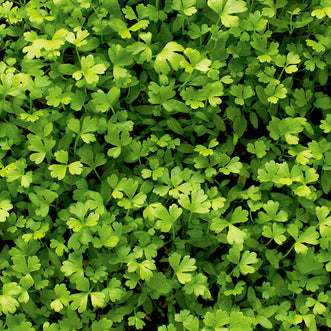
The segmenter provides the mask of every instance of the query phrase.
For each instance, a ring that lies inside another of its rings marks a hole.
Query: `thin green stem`
[[[191,72],[190,72],[183,84],[178,88],[181,90],[186,86],[186,85],[190,79],[192,75],[193,71]]]
[[[77,145],[79,138],[78,134],[75,140],[74,147],[74,155],[76,155],[76,151]]]
[[[230,276],[231,276],[235,269],[231,269],[233,270],[227,275]]]
[[[250,219],[253,223],[254,222],[251,209],[249,211]]]
[[[251,0],[250,5],[250,10],[252,13],[252,8],[254,4],[254,0]]]
[[[282,257],[282,259],[286,258],[288,255],[293,249],[295,245],[296,244],[293,244],[286,254]]]
[[[267,246],[272,242],[273,238],[272,238],[264,245]]]
[[[290,18],[290,26],[289,35],[291,36],[293,32],[294,28],[293,30],[293,16],[291,13]]]
[[[280,79],[284,72],[285,68],[286,67],[284,67],[281,72],[277,79],[280,81]]]
[[[213,52],[216,47],[217,43],[217,40],[214,40],[214,45],[210,52],[211,54]]]
[[[191,210],[190,215],[188,221],[188,223],[190,223],[192,218],[193,213]]]
[[[96,175],[100,182],[101,184],[102,182],[101,178],[96,169],[94,169],[94,171]]]
[[[80,64],[81,67],[81,61],[79,53],[77,46],[75,46],[75,48],[78,60]]]
[[[210,222],[208,222],[207,229],[207,234],[209,234],[210,230]]]
[[[212,35],[211,32],[209,36],[206,40],[206,46],[208,44]],[[215,25],[218,27],[219,23],[221,19],[221,16],[219,16],[218,19],[219,20],[217,20]],[[216,41],[215,39],[215,43],[216,45]]]
[[[116,114],[114,108],[113,109],[112,105],[110,105],[110,109],[112,110],[113,115],[115,115]]]
[[[1,111],[4,110],[5,98],[5,94],[2,99]]]
[[[221,18],[221,16],[219,16],[217,22],[216,20],[216,24],[215,24],[218,28]]]
[[[32,106],[32,99],[30,95],[29,98],[29,102],[30,110],[31,112],[33,107]]]

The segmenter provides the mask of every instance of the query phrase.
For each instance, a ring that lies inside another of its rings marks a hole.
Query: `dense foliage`
[[[151,0],[147,1],[95,0],[0,0],[0,227],[1,243],[0,266],[0,329],[13,331],[126,330],[248,331],[253,330],[325,330],[331,328],[330,302],[331,238],[331,100],[327,93],[330,64],[331,28],[331,0]]]

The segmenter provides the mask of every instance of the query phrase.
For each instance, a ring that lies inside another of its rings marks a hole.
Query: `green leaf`
[[[204,317],[204,319],[203,321],[206,326],[212,328],[213,330],[217,330],[222,328],[221,327],[229,323],[229,321],[230,321],[228,312],[224,311],[220,309],[218,309],[214,312],[207,312]]]
[[[181,256],[177,253],[175,252],[170,255],[169,256],[169,263],[170,265],[173,269],[174,270],[178,280],[181,284],[189,283],[192,279],[192,272],[198,268],[194,265],[196,260],[194,258],[190,258],[188,255],[184,256],[183,260],[181,262]]]
[[[140,278],[143,280],[147,280],[147,281],[151,279],[153,275],[153,270],[156,270],[156,268],[154,260],[144,260],[143,262],[139,263],[135,261],[132,261],[128,263],[128,271],[131,272],[138,271],[139,273]]]
[[[80,30],[76,31],[76,36],[74,33],[70,32],[69,32],[65,38],[69,43],[73,44],[78,48],[84,45],[86,45],[87,41],[88,40],[84,40],[89,36],[89,33],[87,31],[79,29]]]
[[[25,256],[21,255],[16,256],[12,257],[13,263],[14,263],[12,267],[15,271],[22,273],[24,275],[26,275],[34,271],[38,271],[40,269],[41,265],[39,260],[37,256],[29,256],[27,260],[27,262]]]
[[[11,200],[4,200],[0,201],[0,222],[5,222],[7,218],[9,215],[8,211],[12,209],[13,207],[13,206],[10,201]]]
[[[259,221],[263,222],[261,223],[266,223],[272,221],[282,222],[286,222],[288,219],[288,215],[286,211],[284,210],[279,210],[279,205],[280,205],[278,201],[269,200],[266,204],[263,205],[263,210],[264,208],[265,212],[259,212],[258,215]]]
[[[254,144],[250,143],[247,144],[247,151],[253,154],[256,154],[258,158],[262,158],[266,155],[268,150],[270,149],[269,146],[266,145],[264,141],[260,140],[256,140]]]
[[[99,238],[94,238],[92,242],[93,242],[94,247],[98,248],[105,247],[112,248],[116,246],[119,243],[120,239],[116,232],[108,225],[104,224],[98,229]]]
[[[331,98],[325,94],[321,92],[317,92],[315,93],[316,101],[314,102],[314,106],[321,109],[326,110],[330,110],[331,108]],[[326,118],[328,123],[328,115],[330,115],[329,113]],[[321,123],[323,121],[322,119]]]
[[[236,26],[239,24],[239,18],[236,16],[230,14],[234,14],[243,12],[247,11],[246,2],[242,0],[208,0],[208,6],[219,15],[223,25],[227,27]]]
[[[73,310],[78,310],[79,313],[81,313],[85,312],[87,308],[88,298],[89,294],[85,292],[81,292],[83,293],[76,293],[71,295],[71,298],[72,302],[70,306]]]
[[[213,218],[212,221],[210,228],[210,229],[216,233],[219,233],[223,231],[226,227],[230,225],[230,224],[227,220],[219,218]]]
[[[263,229],[262,235],[267,238],[272,238],[278,245],[282,245],[285,242],[286,238],[283,234],[285,231],[285,230],[282,225],[275,223],[272,224],[272,230],[270,226],[264,226]]]
[[[65,177],[67,166],[68,165],[61,165],[57,164],[59,165],[51,165],[47,168],[51,171],[51,176],[54,178],[59,178],[57,179],[61,180]]]
[[[247,86],[240,84],[236,85],[232,85],[231,88],[230,93],[237,98],[235,98],[235,103],[239,105],[244,105],[245,103],[245,99],[249,99],[251,97],[255,95],[255,93],[252,87],[251,86]]]
[[[245,287],[245,283],[244,281],[240,281],[235,285],[234,289],[230,289],[225,291],[224,293],[226,296],[233,295],[239,295],[244,292]]]
[[[331,114],[327,114],[325,118],[325,120],[321,120],[320,128],[325,132],[323,133],[330,133],[331,131]]]
[[[185,14],[187,16],[191,16],[198,11],[197,10],[194,6],[196,4],[196,0],[174,0],[172,3],[171,8],[175,10]]]
[[[280,45],[276,42],[271,42],[268,46],[268,39],[266,35],[255,34],[252,36],[252,40],[250,43],[252,47],[256,50],[258,55],[257,58],[261,63],[267,62],[271,62],[272,58],[276,55],[277,55],[279,51],[278,46]],[[267,73],[271,73],[272,67],[271,70],[268,69],[264,71]],[[271,90],[273,89],[269,87],[267,87]],[[273,86],[273,83],[269,85]]]
[[[81,174],[83,170],[83,166],[80,161],[75,161],[77,162],[70,163],[68,166],[69,172],[74,175],[79,175]]]
[[[104,302],[105,296],[102,292],[91,292],[90,294],[92,306],[95,308],[98,307],[102,307],[104,306]]]
[[[145,326],[145,322],[141,319],[147,315],[144,313],[139,311],[139,312],[136,313],[135,316],[133,316],[129,317],[128,321],[128,325],[131,326],[135,326],[135,328],[139,330],[144,328],[143,327]]]
[[[255,272],[255,268],[251,265],[258,263],[259,261],[259,259],[257,259],[257,254],[254,252],[245,251],[242,256],[239,264],[240,272],[244,275],[248,274],[249,273],[253,273]]]
[[[108,296],[111,301],[114,302],[121,299],[124,294],[125,291],[124,290],[122,286],[121,288],[121,283],[118,279],[114,278],[111,278],[107,286],[103,291],[105,293],[106,297]]]
[[[203,72],[207,72],[209,69],[210,64],[211,66],[211,62],[209,59],[201,57],[201,55],[199,51],[191,48],[187,48],[184,50],[184,54],[186,55],[189,60],[189,62],[185,59],[180,62],[181,67],[185,69],[186,72],[191,73],[194,71],[192,70],[197,70]]]
[[[227,236],[227,239],[230,245],[236,244],[241,245],[242,245],[244,241],[247,236],[247,234],[243,231],[236,227],[231,224],[229,224],[229,228]]]
[[[178,202],[182,207],[192,212],[193,213],[199,213],[203,214],[208,212],[210,209],[211,205],[210,201],[206,201],[208,197],[204,192],[204,191],[200,189],[201,190],[193,191],[191,194],[191,201],[190,198],[185,194],[180,194],[180,196]]]
[[[185,284],[184,288],[185,294],[189,295],[193,293],[196,297],[201,296],[205,299],[211,299],[211,294],[209,290],[207,284],[208,286],[207,280],[208,280],[206,276],[200,273],[198,273],[191,281]]]
[[[75,71],[72,75],[73,78],[78,81],[81,80],[82,76],[85,78],[87,84],[91,84],[96,83],[100,80],[98,75],[102,75],[106,70],[106,66],[103,64],[95,64],[94,58],[91,54],[86,57],[84,55],[81,59],[81,70]]]
[[[35,135],[29,134],[28,136],[29,142],[28,149],[35,152],[30,155],[30,160],[38,164],[42,163],[45,158],[51,151],[55,145],[56,141],[50,138],[39,138],[41,137]]]
[[[180,135],[183,135],[184,131],[180,123],[176,119],[171,117],[166,121],[168,128],[172,130],[174,132]]]
[[[82,255],[79,253],[73,253],[69,254],[69,259],[63,262],[62,267],[60,268],[66,277],[70,277],[74,282],[84,277],[84,274],[82,266]]]
[[[172,68],[177,71],[180,66],[180,63],[183,59],[183,55],[182,55],[176,52],[183,52],[184,50],[183,46],[173,41],[168,43],[167,43],[162,50],[156,57],[154,64],[154,68],[157,73],[159,73],[168,74]],[[169,62],[171,66],[171,67],[170,67],[168,63]]]
[[[178,322],[182,322],[185,329],[189,330],[190,331],[198,331],[200,326],[199,319],[197,316],[193,316],[187,309],[180,311],[180,314],[175,314],[175,321]]]
[[[248,218],[248,214],[249,214],[247,210],[243,210],[241,206],[240,207],[236,207],[231,216],[230,222],[233,224],[238,223],[242,223],[247,222]]]
[[[67,289],[66,285],[64,284],[56,284],[54,288],[54,289],[57,299],[53,300],[50,305],[53,310],[57,312],[61,311],[64,307],[68,306],[70,301],[71,301],[70,294],[70,293]]]
[[[94,331],[107,330],[111,329],[112,325],[113,325],[113,321],[109,319],[105,318],[103,318],[97,321],[94,321],[92,324],[92,329],[90,330]]]
[[[90,101],[91,107],[93,111],[98,113],[99,112],[105,113],[106,112],[110,109],[114,110],[115,106],[117,103],[120,97],[121,91],[117,86],[113,86],[107,93],[107,94],[101,90],[99,90],[96,92],[92,93],[92,100]]]
[[[263,327],[267,329],[271,329],[273,328],[273,324],[271,323],[269,319],[264,316],[259,315],[257,318],[259,324]]]
[[[306,254],[308,250],[308,248],[305,244],[317,245],[319,243],[318,239],[319,237],[319,233],[315,230],[316,229],[312,226],[308,228],[302,233],[300,235],[296,240],[296,242],[294,246],[296,252],[300,254]]]
[[[175,222],[180,216],[182,213],[182,209],[177,206],[176,204],[172,204],[169,208],[169,212],[165,207],[161,205],[156,208],[155,212],[155,216],[159,219],[156,223],[157,227],[161,229],[162,232],[169,232]]]
[[[3,313],[7,315],[8,313],[13,314],[17,311],[16,310],[19,306],[19,302],[12,296],[17,296],[21,291],[21,287],[15,282],[9,282],[11,283],[7,283],[3,284],[2,293],[2,295],[0,295],[0,306]]]
[[[286,118],[281,120],[275,117],[274,116],[267,127],[270,132],[270,136],[275,140],[278,140],[282,136],[288,144],[295,145],[299,143],[298,133],[302,132],[306,123],[306,119],[301,117],[293,118]]]
[[[316,207],[316,215],[319,221],[320,233],[322,237],[326,237],[326,236],[330,235],[331,217],[329,208],[325,206],[321,206],[323,207]]]
[[[288,92],[286,88],[285,88],[283,84],[278,84],[280,85],[275,86],[269,83],[265,89],[264,90],[267,96],[269,96],[268,99],[269,102],[275,104],[277,104],[279,100],[279,99],[283,99],[286,98],[287,92]]]
[[[63,93],[62,89],[59,87],[57,86],[53,88],[49,88],[48,93],[50,94],[46,97],[47,103],[50,106],[57,107],[61,104],[66,105],[70,103],[71,99],[70,94],[68,93]]]

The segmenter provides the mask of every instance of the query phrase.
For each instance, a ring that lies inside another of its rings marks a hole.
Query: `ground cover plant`
[[[331,100],[327,93],[331,59],[330,0],[207,0],[126,1],[110,0],[0,0],[0,228],[1,242],[0,265],[0,329],[14,331],[127,330],[188,331],[313,330],[331,329],[330,303],[331,239]]]

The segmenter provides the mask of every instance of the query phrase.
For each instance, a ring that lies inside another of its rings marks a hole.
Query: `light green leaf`
[[[92,306],[95,308],[96,307],[102,307],[104,305],[104,301],[105,297],[104,293],[100,292],[91,292],[90,294]]]
[[[247,236],[245,232],[241,230],[237,227],[231,224],[229,224],[229,228],[227,236],[227,239],[230,245],[236,244],[241,245],[243,244],[244,240],[246,237]]]
[[[53,165],[51,165],[47,168],[51,171],[51,176],[54,178],[58,178],[58,180],[62,180],[65,176],[67,167],[67,165],[57,164]]]
[[[192,278],[192,273],[197,268],[195,265],[195,260],[194,258],[190,258],[188,255],[184,256],[183,260],[181,262],[181,257],[178,253],[174,252],[169,257],[169,263],[170,265],[174,270],[178,280],[181,284],[184,284],[190,282]]]
[[[154,63],[154,68],[157,73],[161,73],[168,74],[172,68],[177,71],[183,58],[183,55],[182,55],[176,52],[180,52],[184,51],[184,47],[179,44],[173,41],[172,41],[168,43],[167,43],[162,50],[157,56]],[[168,63],[168,62],[168,60],[171,66],[171,68]]]
[[[207,5],[214,11],[218,14],[221,20],[223,25],[227,27],[237,26],[239,23],[239,18],[236,16],[230,14],[234,14],[243,12],[247,11],[246,2],[242,0],[208,0]]]
[[[75,161],[77,162],[74,162],[68,165],[69,172],[74,175],[79,175],[81,174],[83,170],[83,166],[81,162],[79,161]]]
[[[245,251],[242,256],[239,265],[239,267],[242,274],[245,275],[249,273],[253,273],[255,272],[255,268],[251,265],[258,263],[259,261],[258,257],[257,259],[257,254],[254,252]]]

